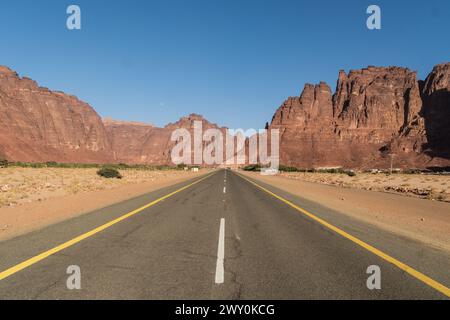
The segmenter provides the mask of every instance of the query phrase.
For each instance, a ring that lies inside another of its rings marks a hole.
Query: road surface
[[[255,182],[229,170],[219,170],[207,176],[154,192],[0,243],[0,299],[446,299],[450,282],[450,258],[447,253],[358,222],[322,206],[283,192],[275,187]],[[381,289],[368,290],[367,283],[369,266],[379,266]],[[69,266],[79,266],[81,289],[69,290],[67,284]]]

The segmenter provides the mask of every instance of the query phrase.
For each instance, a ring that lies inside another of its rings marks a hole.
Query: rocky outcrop
[[[405,68],[393,67],[386,68],[380,67],[370,67],[360,70],[353,70],[347,75],[342,71],[340,72],[337,87],[336,93],[333,98],[333,113],[337,118],[342,126],[352,129],[369,129],[382,130],[381,134],[391,131],[398,133],[403,128],[407,126],[419,113],[422,107],[419,88],[415,73]]]
[[[428,140],[429,156],[436,157],[450,158],[450,63],[436,65],[433,70],[422,84],[423,113]]]
[[[281,163],[303,167],[328,167],[341,166],[355,168],[385,167],[390,165],[391,154],[395,159],[395,165],[401,167],[426,167],[433,164],[440,166],[450,164],[450,158],[445,153],[445,146],[449,147],[448,114],[450,107],[448,96],[449,63],[436,67],[424,83],[422,91],[416,78],[416,73],[405,68],[393,67],[370,67],[360,70],[352,70],[348,74],[340,70],[335,94],[331,97],[331,90],[324,82],[316,86],[306,85],[300,97],[291,97],[275,112],[270,128],[280,129],[281,133],[280,151]]]
[[[104,127],[98,114],[87,104],[74,97],[58,92],[53,92],[45,88],[39,87],[32,79],[19,77],[15,72],[6,67],[0,67],[0,154],[7,159],[17,161],[40,162],[48,161],[69,162],[108,162],[113,156],[111,146]]]
[[[281,134],[280,149],[281,164],[302,167],[317,167],[384,168],[390,166],[390,159],[394,156],[394,166],[419,168],[450,166],[450,62],[435,67],[425,81],[417,81],[415,72],[399,67],[370,67],[360,70],[340,71],[335,92],[324,82],[315,85],[307,84],[299,97],[288,98],[273,116],[269,129],[279,129]],[[92,107],[73,96],[39,87],[33,80],[19,76],[9,68],[0,66],[0,158],[15,161],[40,162],[50,161],[92,163],[117,163],[171,165],[171,151],[177,142],[171,141],[172,132],[177,129],[187,129],[193,138],[195,120],[202,123],[203,131],[212,128],[220,129],[225,137],[226,128],[221,128],[196,114],[192,114],[162,128],[143,123],[116,121],[109,119],[101,120]],[[203,149],[209,144],[203,142]]]
[[[144,161],[143,152],[143,142],[145,142],[152,131],[159,130],[150,124],[135,122],[116,121],[108,118],[103,120],[104,125],[110,141],[115,161],[119,163],[140,163]]]
[[[192,114],[182,118],[177,122],[169,124],[163,128],[158,128],[147,124],[117,121],[108,120],[104,120],[105,125],[112,144],[116,161],[124,163],[137,164],[173,165],[171,157],[171,151],[177,142],[171,140],[172,132],[177,129],[184,129],[188,130],[192,138],[194,137],[194,125],[195,121],[201,122],[203,131],[212,128],[219,129],[224,133],[226,128],[220,128],[215,124],[209,122],[203,116],[196,114]],[[193,157],[190,162],[193,163]]]
[[[172,132],[176,129],[185,128],[193,135],[194,121],[202,122],[203,130],[220,127],[211,123],[199,115],[192,114],[162,128],[143,123],[135,122],[116,121],[111,119],[102,120],[92,107],[73,96],[39,87],[36,82],[26,77],[20,78],[17,73],[6,67],[0,66],[0,158],[12,161],[35,162],[44,162],[51,161],[73,163],[118,163],[164,165],[171,165],[171,151],[176,142],[171,141]],[[225,133],[225,128],[220,129]]]
[[[307,127],[308,126],[316,126],[318,121],[326,121],[330,122],[333,116],[332,97],[332,93],[330,87],[325,83],[323,82],[318,85],[306,84],[300,97],[291,97],[283,104],[275,115],[272,121],[272,125],[291,125]]]
[[[274,116],[269,129],[280,129],[280,160],[282,164],[311,167],[317,164],[328,165],[336,165],[340,161],[339,157],[334,157],[330,151],[334,148],[338,138],[334,131],[333,123],[334,123],[333,117],[332,94],[330,87],[323,82],[317,85],[306,84],[303,91],[299,97],[290,97],[277,111]]]
[[[349,152],[361,154],[360,159],[365,161],[351,161],[346,165],[361,167],[384,167],[390,164],[390,155],[396,155],[396,166],[410,166],[423,165],[423,159],[418,162],[424,142],[424,122],[419,116],[422,106],[420,91],[415,72],[405,68],[393,67],[375,67],[371,66],[365,69],[352,71],[347,75],[341,71],[339,75],[336,92],[333,101],[334,114],[336,118],[338,133],[342,141],[347,142],[349,148]]]

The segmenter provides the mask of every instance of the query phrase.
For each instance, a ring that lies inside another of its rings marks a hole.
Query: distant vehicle
[[[261,168],[261,175],[275,175],[279,173],[278,169],[272,168]]]

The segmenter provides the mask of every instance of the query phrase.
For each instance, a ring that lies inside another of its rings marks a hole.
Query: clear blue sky
[[[21,75],[33,78],[43,86],[73,94],[92,105],[101,116],[125,120],[134,120],[163,125],[189,113],[200,113],[212,121],[233,128],[261,128],[287,96],[298,95],[306,82],[327,81],[334,91],[339,69],[356,69],[371,65],[394,65],[405,66],[417,71],[423,79],[436,63],[450,61],[450,0],[406,1],[401,0],[375,1],[356,0],[336,1],[230,0],[110,0],[28,0],[9,0],[0,2],[0,26],[1,38],[0,63],[14,69]],[[366,28],[366,7],[371,4],[379,4],[382,10],[382,31],[371,31]],[[66,29],[66,9],[69,4],[78,4],[82,11],[82,31],[70,31]]]

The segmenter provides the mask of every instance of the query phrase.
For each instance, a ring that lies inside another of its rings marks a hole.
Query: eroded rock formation
[[[392,153],[397,167],[424,168],[434,166],[450,166],[450,62],[436,66],[425,81],[418,81],[415,72],[399,67],[371,67],[339,73],[335,94],[324,81],[317,85],[307,84],[300,96],[288,98],[276,112],[268,128],[279,129],[281,134],[280,149],[281,164],[307,168],[315,167],[384,168],[389,166]],[[211,128],[219,128],[225,137],[225,128],[221,128],[196,114],[192,114],[162,128],[143,123],[116,121],[108,119],[102,120],[92,107],[73,96],[39,87],[33,80],[19,76],[9,68],[0,66],[0,158],[15,161],[40,162],[51,161],[66,162],[151,164],[156,165],[171,164],[171,150],[177,142],[171,141],[172,132],[177,129],[184,128],[194,137],[194,121],[200,121],[204,131]]]
[[[116,162],[139,164],[173,165],[171,157],[171,151],[177,142],[171,140],[172,134],[176,129],[186,129],[190,134],[192,138],[192,146],[194,137],[194,125],[195,121],[201,122],[203,131],[213,128],[221,130],[224,135],[226,128],[220,128],[215,124],[211,123],[202,116],[197,114],[192,114],[182,118],[176,122],[169,124],[163,128],[160,128],[145,124],[139,123],[105,120],[104,122],[113,147]],[[194,165],[194,159],[192,154],[190,163]]]
[[[430,156],[437,157],[450,158],[450,63],[436,65],[433,70],[427,78],[422,84],[423,114],[429,144],[428,144]]]
[[[300,97],[290,97],[276,112],[270,126],[281,130],[280,157],[283,164],[304,167],[328,167],[341,166],[355,168],[385,167],[390,165],[390,160],[392,153],[397,167],[425,167],[434,165],[443,166],[450,164],[449,150],[449,114],[450,110],[449,87],[449,78],[450,63],[437,66],[424,83],[422,91],[416,77],[416,73],[405,68],[393,67],[370,67],[360,70],[352,70],[348,74],[340,70],[335,95],[324,82],[316,86],[307,84]]]
[[[28,78],[21,78],[13,71],[5,67],[0,67],[0,154],[9,160],[35,162],[53,161],[64,162],[108,162],[113,156],[110,142],[101,120],[97,113],[87,104],[72,96],[59,92],[53,92],[45,88],[40,87],[32,80]]]

